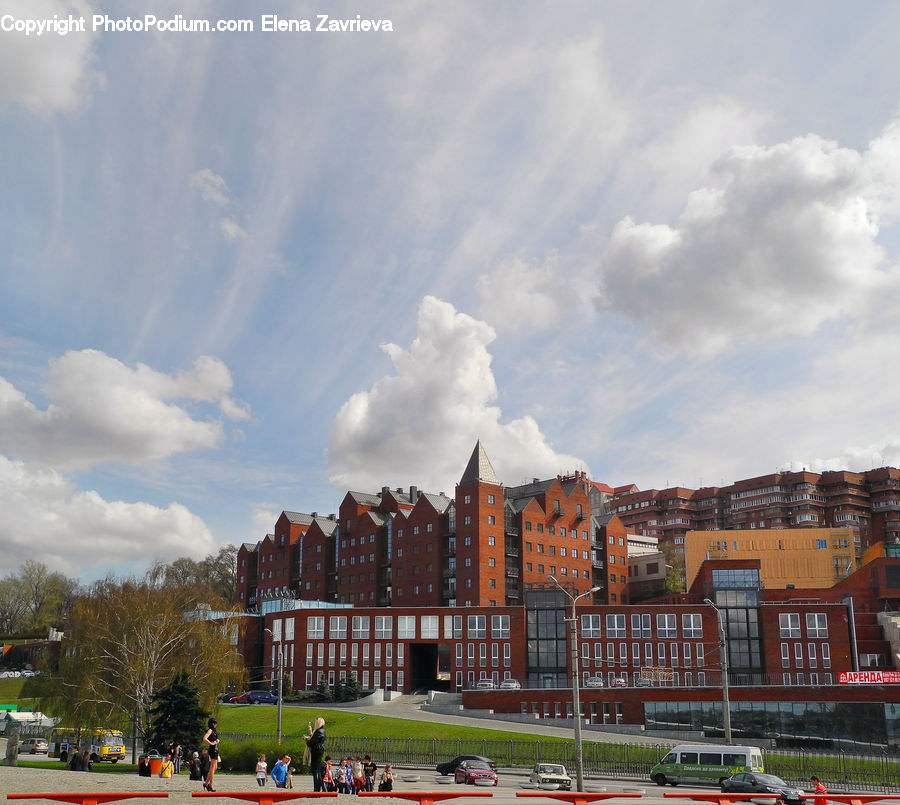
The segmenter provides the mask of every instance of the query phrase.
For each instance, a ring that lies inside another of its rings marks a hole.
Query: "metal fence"
[[[532,741],[356,737],[330,736],[328,740],[328,752],[334,757],[368,755],[399,766],[431,767],[462,754],[479,754],[490,758],[503,768],[524,770],[539,762],[557,762],[574,769],[574,742],[570,740],[536,740]],[[808,786],[811,775],[819,776],[831,790],[855,790],[900,791],[900,758],[886,753],[858,754],[845,752],[831,753],[803,750],[773,749],[762,751],[766,770],[802,787]],[[650,783],[649,769],[663,757],[670,748],[669,744],[638,744],[585,741],[583,745],[584,774],[598,778],[631,779]],[[233,735],[221,736],[237,743],[254,740],[264,742],[276,740],[274,735]]]

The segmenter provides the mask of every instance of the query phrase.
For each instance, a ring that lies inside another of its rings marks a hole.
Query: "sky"
[[[862,469],[900,463],[900,230],[900,5],[893,2],[661,2],[611,0],[402,2],[0,0],[0,579],[33,558],[84,582],[264,538],[282,510],[333,513],[347,491],[410,486],[451,495],[479,438],[505,485],[583,470],[599,482],[640,487],[722,485],[783,469]],[[238,31],[188,31],[190,19],[251,22]],[[310,21],[313,30],[264,31],[266,18]],[[318,25],[350,20],[350,30],[314,30]],[[86,23],[62,34],[68,16]]]

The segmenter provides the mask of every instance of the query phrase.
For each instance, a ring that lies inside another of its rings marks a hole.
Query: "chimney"
[[[409,488],[409,496],[411,503],[415,504],[418,499],[418,491],[416,486],[412,485]]]
[[[315,520],[318,516],[318,512],[315,511],[311,513],[311,517]]]
[[[383,498],[387,497],[387,496],[389,492],[389,487],[387,486],[383,486],[381,490],[381,497]]]

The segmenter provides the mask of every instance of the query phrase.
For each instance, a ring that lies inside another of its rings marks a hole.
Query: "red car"
[[[498,783],[498,775],[485,761],[475,760],[464,760],[455,770],[455,783],[487,785],[492,785],[496,786]]]

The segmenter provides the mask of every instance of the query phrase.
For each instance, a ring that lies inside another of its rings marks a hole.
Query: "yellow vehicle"
[[[113,763],[125,758],[124,734],[119,730],[97,729],[87,729],[77,730],[72,728],[56,727],[50,731],[48,757],[57,758],[63,762],[67,762],[73,750],[79,749],[83,751],[88,748],[92,762],[109,761]]]

